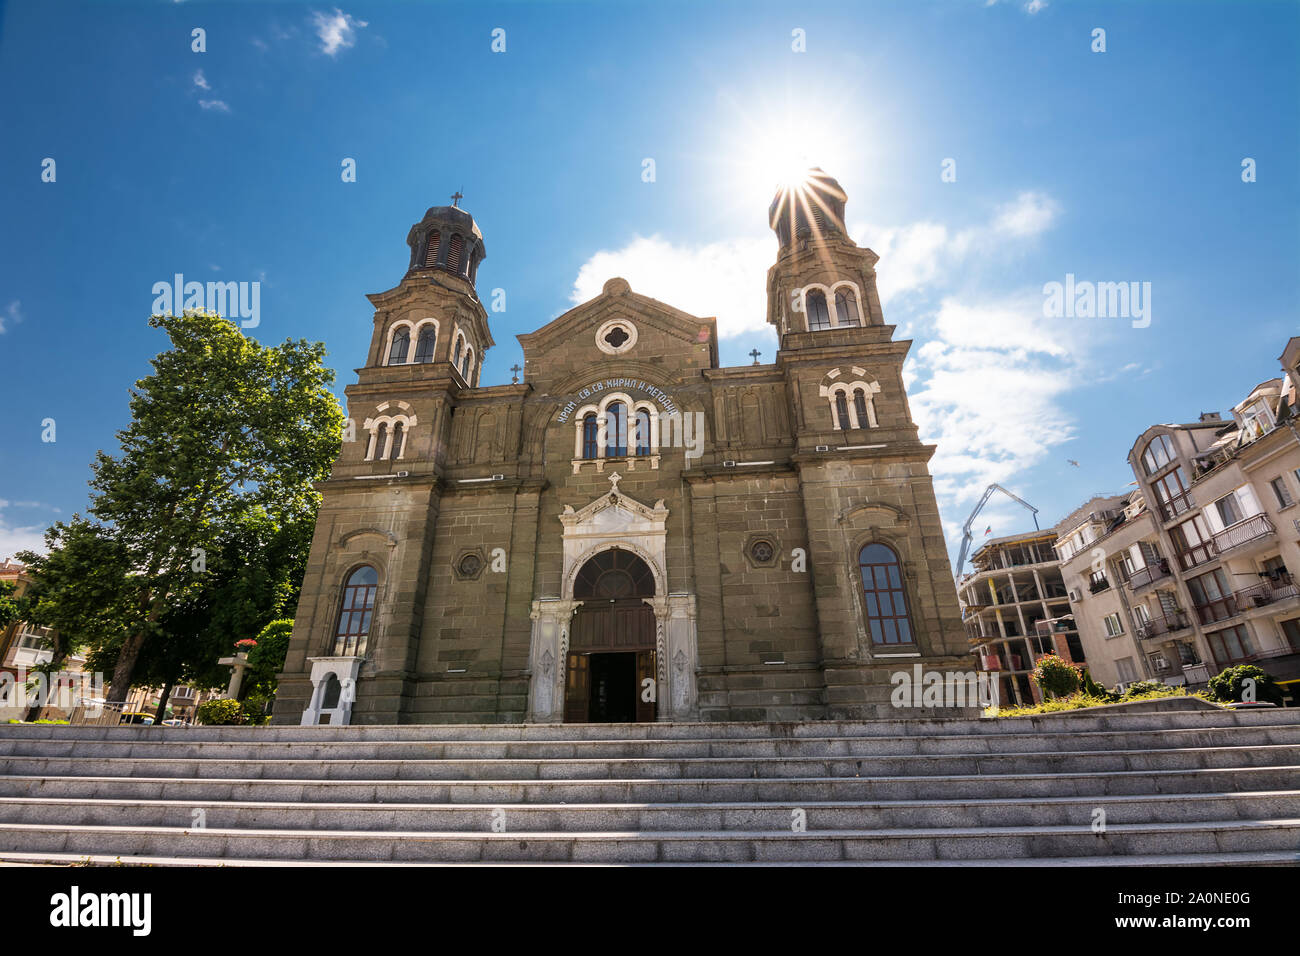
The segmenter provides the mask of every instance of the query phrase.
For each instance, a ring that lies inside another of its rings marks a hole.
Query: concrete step
[[[827,757],[907,755],[1045,753],[1130,749],[1300,744],[1300,724],[1189,728],[1140,731],[1100,731],[1036,736],[1020,734],[949,735],[926,738],[911,736],[596,740],[586,741],[515,740],[437,741],[403,741],[393,740],[261,741],[255,733],[240,741],[169,739],[111,739],[97,740],[0,737],[0,756],[42,756],[185,759],[307,760],[528,759],[614,759],[736,757]]]
[[[1088,828],[1099,818],[1108,826],[1125,823],[1179,823],[1300,817],[1300,790],[1285,791],[1124,796],[864,802],[843,801],[635,804],[506,804],[494,807],[478,804],[287,803],[243,801],[155,801],[51,798],[0,798],[0,823],[137,827],[202,827],[224,830],[305,830],[482,832],[503,826],[506,831],[551,832],[790,831],[797,814],[808,830],[866,830],[947,827],[1068,826]]]
[[[972,771],[982,774],[1073,771],[1086,772],[1262,766],[1300,763],[1300,745],[1284,745],[1200,747],[1012,754],[867,756],[849,757],[700,758],[518,759],[313,760],[287,759],[268,761],[254,759],[24,756],[0,756],[0,775],[70,775],[204,777],[377,780],[398,779],[456,780],[741,778],[745,777],[930,775]]]
[[[571,862],[770,862],[898,860],[967,860],[1226,853],[1294,851],[1300,836],[1300,817],[1244,821],[1116,824],[1097,834],[1085,826],[959,827],[878,830],[744,831],[473,833],[392,831],[379,834],[352,831],[183,829],[178,827],[49,826],[0,823],[0,855],[16,852],[180,857],[262,859]]]
[[[73,776],[0,776],[0,796],[24,798],[171,800],[192,803],[221,801],[422,804],[647,803],[779,802],[1006,798],[1123,796],[1288,790],[1300,780],[1300,764],[1278,766],[1178,770],[982,775],[976,774],[864,777],[813,777],[667,780],[623,779],[499,781],[487,780],[380,780],[376,781]]]

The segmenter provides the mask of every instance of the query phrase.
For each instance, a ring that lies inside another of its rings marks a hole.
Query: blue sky
[[[303,337],[327,343],[340,395],[366,354],[373,313],[363,294],[392,288],[406,270],[408,226],[458,188],[487,237],[479,290],[506,289],[481,382],[505,383],[521,353],[515,339],[592,294],[612,275],[687,311],[719,317],[723,364],[747,364],[749,349],[776,354],[763,317],[763,276],[777,249],[766,223],[773,159],[792,152],[834,173],[846,188],[852,235],[876,251],[887,320],[915,342],[907,371],[913,415],[940,451],[932,464],[950,546],[983,486],[996,479],[1036,505],[1049,525],[1094,493],[1125,488],[1129,445],[1146,426],[1228,408],[1277,370],[1276,356],[1300,324],[1299,4],[1276,2],[1184,3],[945,2],[853,3],[229,4],[179,3],[4,4],[0,22],[0,222],[0,367],[7,413],[0,421],[0,557],[37,543],[46,524],[86,507],[90,460],[128,420],[127,391],[166,339],[147,325],[155,281],[261,281],[260,341]],[[1086,280],[1151,282],[1151,325],[1135,329],[1127,318],[1044,318],[1042,286],[1069,273]],[[1002,535],[1027,528],[1025,513],[996,502],[979,522]],[[342,159],[356,159],[357,182],[341,182]],[[56,419],[57,442],[41,442],[42,419]],[[1257,182],[1241,182],[1244,157],[1256,160]],[[206,52],[191,51],[192,28],[206,30]],[[56,182],[41,182],[44,158],[56,160]],[[956,182],[941,182],[941,163],[955,159]],[[491,51],[493,29],[505,29],[506,52]],[[1094,28],[1106,30],[1106,52],[1092,52]],[[655,182],[642,181],[643,159],[655,159]],[[806,51],[793,51],[792,30],[804,30]]]

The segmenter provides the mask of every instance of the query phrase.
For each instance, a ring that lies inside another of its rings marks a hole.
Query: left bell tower
[[[478,387],[484,355],[494,345],[485,309],[476,292],[477,270],[486,256],[483,234],[455,195],[451,206],[432,207],[408,231],[409,260],[406,272],[395,288],[367,296],[375,309],[370,347],[356,383],[346,388],[347,410],[343,443],[329,479],[317,486],[322,498],[279,696],[285,711],[276,722],[399,723],[412,699],[435,533],[442,504],[442,474],[447,457],[453,410]]]

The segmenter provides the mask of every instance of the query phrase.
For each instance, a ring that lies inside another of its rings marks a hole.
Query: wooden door
[[[567,660],[564,717],[564,722],[587,722],[590,691],[590,675],[588,654],[570,653]]]

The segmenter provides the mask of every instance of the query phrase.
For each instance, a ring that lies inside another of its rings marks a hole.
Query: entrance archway
[[[655,597],[655,576],[645,561],[630,551],[611,547],[585,562],[574,580],[573,599],[581,602],[572,619],[565,675],[564,721],[569,722],[613,722],[654,721],[657,713],[656,654],[656,621],[653,609],[644,599]]]

